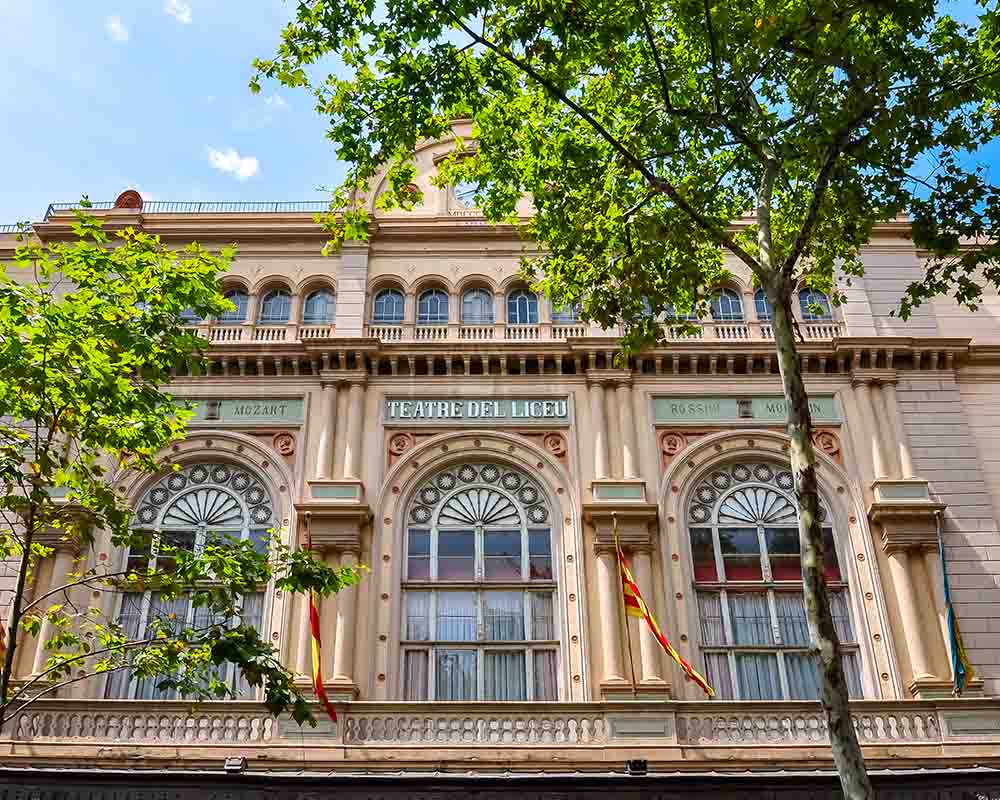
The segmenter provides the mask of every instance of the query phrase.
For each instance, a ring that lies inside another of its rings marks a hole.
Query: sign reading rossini
[[[463,398],[457,399],[387,398],[385,402],[385,422],[410,422],[488,422],[492,424],[515,424],[529,422],[566,422],[569,418],[569,403],[567,397],[557,398]]]
[[[722,397],[689,396],[653,397],[653,415],[656,423],[749,422],[783,423],[787,421],[788,405],[784,398],[778,396]],[[815,395],[810,397],[809,406],[813,420],[817,422],[839,422],[841,418],[836,398],[831,395]]]

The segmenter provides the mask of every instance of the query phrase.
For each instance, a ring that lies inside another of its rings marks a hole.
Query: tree
[[[327,595],[359,579],[357,569],[330,569],[305,550],[291,550],[276,540],[265,554],[250,542],[212,535],[195,551],[131,529],[132,513],[116,484],[127,472],[159,472],[161,449],[183,436],[193,410],[164,391],[174,365],[199,358],[207,343],[183,327],[182,313],[189,309],[200,316],[216,315],[232,307],[216,287],[235,252],[228,248],[215,257],[197,244],[172,252],[156,237],[126,228],[113,242],[97,219],[80,211],[72,228],[77,240],[44,246],[33,240],[19,246],[14,259],[22,274],[0,277],[0,511],[0,560],[16,564],[17,581],[10,608],[6,641],[0,640],[0,727],[37,698],[93,675],[121,673],[195,699],[222,698],[233,694],[221,671],[233,663],[249,686],[262,687],[266,705],[274,715],[288,711],[299,723],[311,719],[307,704],[270,645],[244,617],[241,597],[273,579],[279,590]],[[151,617],[142,636],[132,635],[99,604],[81,603],[80,594],[133,592],[153,588],[166,603],[183,597],[196,611],[191,625],[166,612]],[[57,586],[34,586],[38,563],[57,547],[70,548],[79,554]],[[132,562],[117,566],[94,549],[101,530],[116,547],[160,554],[155,568]],[[23,634],[35,635],[46,656],[34,675],[14,685],[16,659]]]
[[[367,216],[360,202],[386,163],[389,187],[378,199],[379,208],[412,207],[413,150],[420,140],[450,136],[452,119],[472,118],[475,143],[461,142],[440,170],[441,182],[475,181],[480,208],[490,221],[514,220],[517,200],[530,195],[536,211],[523,228],[546,252],[524,265],[558,305],[580,303],[584,318],[626,325],[626,345],[635,348],[663,336],[658,319],[666,312],[704,309],[707,294],[725,278],[726,256],[747,266],[773,306],[773,330],[789,414],[788,429],[799,509],[803,583],[811,638],[822,664],[822,691],[834,756],[846,797],[872,796],[848,710],[847,693],[825,586],[810,414],[797,356],[791,301],[798,286],[815,288],[842,302],[837,270],[849,279],[864,271],[859,254],[875,223],[909,213],[916,245],[930,252],[925,278],[908,288],[900,313],[944,291],[974,307],[983,278],[996,281],[1000,198],[982,170],[964,163],[997,133],[998,13],[983,0],[979,19],[968,25],[942,14],[931,0],[865,3],[848,0],[757,0],[735,4],[704,0],[613,0],[522,3],[515,0],[392,0],[388,3],[301,2],[273,58],[256,61],[251,90],[270,77],[290,87],[310,87],[349,174],[325,217],[334,244],[367,237]],[[345,67],[328,77],[311,77],[317,62],[331,54]],[[971,237],[987,243],[973,251],[959,246]]]

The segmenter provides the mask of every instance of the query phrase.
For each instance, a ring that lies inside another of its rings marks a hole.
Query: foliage
[[[489,221],[517,221],[544,252],[523,264],[558,306],[580,305],[582,318],[625,327],[628,348],[663,338],[662,317],[694,310],[706,316],[707,299],[737,261],[745,265],[774,307],[773,331],[789,413],[790,451],[799,503],[804,590],[812,638],[823,667],[823,694],[834,753],[847,797],[871,796],[849,714],[824,578],[809,411],[794,339],[791,297],[802,285],[826,292],[839,305],[845,283],[864,272],[860,252],[878,224],[909,213],[914,243],[928,253],[926,273],[909,286],[898,310],[903,316],[933,295],[945,293],[974,308],[984,281],[998,282],[1000,196],[974,158],[1000,129],[996,100],[1000,82],[1000,11],[984,0],[972,25],[948,17],[930,0],[863,3],[852,0],[754,0],[736,4],[705,0],[387,0],[313,0],[299,3],[296,19],[284,29],[276,57],[255,61],[254,91],[265,78],[311,89],[349,174],[325,218],[334,245],[369,236],[364,197],[378,189],[377,208],[411,208],[420,198],[411,188],[414,152],[422,140],[450,137],[455,118],[472,119],[472,141],[462,142],[439,167],[440,183],[476,182],[478,204]],[[329,54],[345,67],[324,78],[315,68]],[[535,212],[521,220],[517,204],[527,195]]]
[[[274,714],[288,711],[300,722],[310,718],[306,703],[270,645],[243,617],[243,595],[273,580],[287,592],[315,590],[323,596],[358,581],[358,570],[328,568],[305,551],[290,552],[277,536],[266,554],[257,551],[251,542],[211,536],[195,551],[184,551],[131,528],[131,512],[116,483],[125,473],[160,471],[159,452],[183,435],[193,410],[164,391],[174,365],[200,356],[207,343],[183,327],[182,312],[189,308],[202,317],[220,314],[232,306],[218,292],[217,283],[234,254],[230,247],[216,257],[195,243],[173,252],[156,237],[129,228],[109,237],[99,220],[81,210],[73,226],[74,240],[44,245],[28,239],[15,252],[15,270],[0,277],[0,509],[0,560],[18,564],[18,577],[0,669],[0,725],[33,699],[94,674],[122,672],[191,698],[220,698],[233,693],[219,675],[231,663],[252,687],[262,686],[266,703]],[[200,623],[153,614],[142,638],[131,637],[116,619],[108,618],[109,596],[154,589],[165,602],[185,596]],[[46,657],[42,670],[16,689],[12,685],[20,635],[42,636]],[[41,559],[51,557],[58,547],[77,553],[63,584],[27,595]],[[158,554],[157,566],[113,566],[98,545]],[[80,599],[93,593],[103,599],[92,606]]]

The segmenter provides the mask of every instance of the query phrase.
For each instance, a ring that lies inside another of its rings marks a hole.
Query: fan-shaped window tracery
[[[521,471],[493,463],[463,463],[438,472],[418,486],[407,512],[406,561],[402,655],[402,694],[408,700],[556,700],[559,694],[557,599],[548,501],[539,483]]]
[[[720,698],[764,700],[791,699],[818,700],[820,680],[817,662],[809,652],[810,642],[802,595],[797,506],[793,495],[794,479],[787,466],[761,462],[742,462],[717,468],[700,480],[688,498],[687,517],[701,629],[701,645],[710,679]],[[821,505],[825,551],[825,567],[835,624],[842,644],[844,669],[852,696],[861,696],[860,653],[850,607],[846,575],[841,571],[829,511]]]

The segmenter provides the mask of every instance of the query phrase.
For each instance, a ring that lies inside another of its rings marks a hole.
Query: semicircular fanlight
[[[797,509],[785,496],[772,489],[764,487],[745,487],[737,490],[724,499],[718,510],[718,521],[722,523],[780,524],[793,523],[797,520]]]
[[[166,510],[161,523],[164,527],[182,526],[201,527],[222,527],[242,524],[244,514],[241,505],[231,493],[217,488],[206,487],[185,494],[176,499]]]
[[[505,495],[491,488],[470,488],[454,495],[448,499],[442,508],[438,520],[439,524],[482,525],[519,525],[521,520],[517,506]]]

